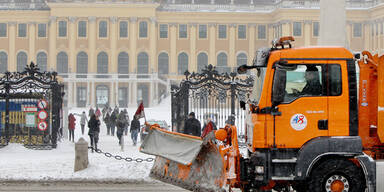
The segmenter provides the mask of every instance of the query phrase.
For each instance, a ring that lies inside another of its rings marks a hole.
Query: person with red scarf
[[[75,117],[71,112],[68,117],[68,121],[69,137],[70,142],[72,137],[72,142],[74,142],[74,132],[76,123],[74,122],[76,121]]]

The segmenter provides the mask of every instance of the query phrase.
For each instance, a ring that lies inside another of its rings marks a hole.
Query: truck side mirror
[[[276,67],[274,77],[272,91],[272,104],[273,106],[277,106],[278,105],[284,101],[285,94],[286,78],[286,70],[281,69],[278,67]]]

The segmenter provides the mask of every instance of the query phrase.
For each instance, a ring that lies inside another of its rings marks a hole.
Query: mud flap
[[[225,186],[226,178],[224,167],[224,160],[219,151],[218,147],[214,144],[210,142],[203,142],[200,138],[182,134],[164,131],[157,129],[152,129],[142,144],[140,151],[144,153],[157,156],[150,173],[150,176],[161,181],[175,185],[191,191],[208,192],[226,191],[222,187]]]

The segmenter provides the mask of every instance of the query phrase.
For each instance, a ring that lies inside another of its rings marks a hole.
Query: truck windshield
[[[266,68],[264,67],[260,68],[257,68],[257,71],[254,72],[256,73],[255,75],[254,86],[253,84],[252,94],[250,99],[251,101],[254,105],[258,105],[259,103],[260,97],[262,92],[263,84],[265,76]]]

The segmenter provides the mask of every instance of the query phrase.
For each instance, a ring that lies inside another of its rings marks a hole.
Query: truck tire
[[[346,192],[364,192],[366,187],[364,174],[361,169],[356,166],[353,162],[343,159],[332,159],[324,162],[315,168],[311,174],[308,185],[309,191],[316,192],[331,192],[335,191]]]

